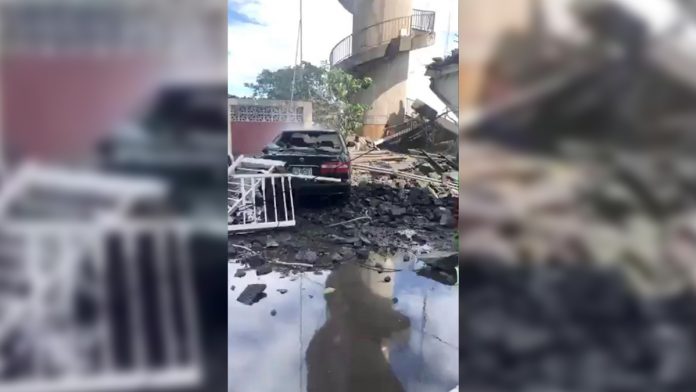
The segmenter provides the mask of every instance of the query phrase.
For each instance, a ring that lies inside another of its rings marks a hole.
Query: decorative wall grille
[[[293,107],[289,105],[277,106],[245,105],[234,105],[230,107],[230,120],[233,122],[277,122],[296,123],[300,124],[304,123],[304,108],[300,106]]]

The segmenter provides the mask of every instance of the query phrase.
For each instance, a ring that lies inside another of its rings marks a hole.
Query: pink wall
[[[290,123],[272,122],[233,122],[230,124],[231,134],[232,152],[235,156],[241,154],[250,156],[260,154],[265,146],[272,141],[274,137],[278,135],[282,130],[293,127],[300,127],[303,125]]]
[[[142,58],[106,57],[98,59],[86,56],[74,57],[20,56],[14,55],[4,59],[0,65],[3,90],[2,107],[4,142],[12,155],[29,156],[46,160],[58,160],[78,158],[86,155],[117,125],[140,110],[154,91],[154,67]]]

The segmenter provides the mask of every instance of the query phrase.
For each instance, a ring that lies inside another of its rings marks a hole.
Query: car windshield
[[[336,151],[342,149],[342,144],[338,134],[334,132],[309,132],[293,131],[291,132],[283,132],[274,143],[281,148],[292,149],[301,149],[305,148],[310,149],[315,149]]]

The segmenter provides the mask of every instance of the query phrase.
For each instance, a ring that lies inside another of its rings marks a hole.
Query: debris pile
[[[474,144],[470,144],[462,151],[467,162],[472,162],[461,175],[460,218],[463,224],[461,250],[464,257],[490,257],[510,263],[525,262],[541,263],[556,262],[592,264],[622,270],[642,293],[668,292],[696,286],[696,266],[691,261],[696,259],[696,161],[686,156],[652,156],[642,153],[617,153],[606,157],[590,156],[579,160],[546,161],[483,147],[478,152]],[[494,159],[476,159],[477,154],[494,154]]]
[[[371,253],[419,255],[436,250],[453,250],[456,245],[452,238],[456,223],[456,163],[446,156],[419,152],[407,155],[373,150],[354,153],[352,190],[349,198],[342,203],[334,203],[329,199],[297,200],[296,227],[270,232],[256,232],[234,237],[228,248],[229,261],[243,265],[234,276],[242,277],[251,271],[260,276],[276,269],[288,277],[302,271],[315,271],[331,269],[344,262],[365,263]]]
[[[395,188],[416,187],[428,190],[435,198],[448,197],[454,197],[458,196],[457,177],[458,165],[455,160],[442,154],[429,153],[422,150],[409,150],[409,154],[400,154],[385,150],[373,150],[365,152],[357,152],[352,155],[354,172],[353,181],[356,185],[374,182],[384,184]]]
[[[433,249],[452,249],[455,245],[452,240],[456,220],[453,213],[456,199],[452,197],[439,198],[427,189],[405,185],[402,189],[382,183],[363,183],[353,188],[351,199],[344,204],[327,204],[319,208],[304,208],[297,213],[298,228],[281,232],[260,232],[235,237],[235,242],[230,244],[228,254],[232,261],[239,262],[258,272],[260,267],[268,263],[279,269],[325,269],[349,259],[366,260],[370,252],[393,254],[400,251],[415,254],[423,253]]]
[[[656,299],[638,298],[621,275],[587,265],[522,265],[512,266],[481,259],[461,265],[460,300],[460,342],[464,348],[460,353],[460,372],[467,375],[462,379],[461,390],[473,391],[552,390],[575,391],[696,391],[696,374],[692,371],[696,358],[696,312],[693,304],[696,297],[685,294]]]

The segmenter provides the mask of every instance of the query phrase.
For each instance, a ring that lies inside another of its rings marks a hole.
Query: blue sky
[[[228,25],[243,24],[259,24],[259,22],[255,20],[241,12],[231,7],[228,7]]]
[[[228,93],[240,96],[250,95],[250,91],[244,87],[244,83],[253,82],[257,74],[265,68],[274,69],[292,65],[294,61],[299,15],[299,0],[228,0]],[[328,59],[332,47],[352,31],[352,15],[341,6],[338,0],[304,0],[303,25],[304,60],[317,65]],[[456,47],[454,37],[457,27],[457,0],[413,0],[413,8],[436,11],[436,29],[437,41],[434,46],[413,52],[409,77],[409,98],[419,98],[438,108],[443,106],[429,89],[429,79],[423,75],[426,66],[433,57],[443,56],[445,52]]]

